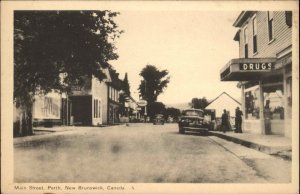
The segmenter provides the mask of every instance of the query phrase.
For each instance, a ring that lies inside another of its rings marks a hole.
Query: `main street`
[[[15,182],[92,182],[96,183],[107,182],[159,183],[163,182],[174,183],[248,183],[281,182],[290,182],[291,168],[291,162],[262,153],[212,136],[202,136],[191,134],[180,135],[176,124],[155,125],[139,123],[134,124],[106,127],[79,127],[75,130],[38,135],[30,137],[16,138],[14,142],[14,172]]]

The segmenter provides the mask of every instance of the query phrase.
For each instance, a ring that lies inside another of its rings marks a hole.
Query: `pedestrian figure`
[[[242,133],[242,117],[243,113],[242,112],[239,108],[239,107],[236,108],[235,117],[235,125],[236,129],[235,132],[238,133]]]
[[[224,132],[222,133],[226,133],[226,131],[228,127],[228,117],[226,109],[225,108],[222,115],[221,130]]]

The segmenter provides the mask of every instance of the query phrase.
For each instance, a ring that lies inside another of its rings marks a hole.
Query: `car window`
[[[198,116],[203,117],[203,112],[195,110],[187,110],[183,112],[183,115],[186,116]]]

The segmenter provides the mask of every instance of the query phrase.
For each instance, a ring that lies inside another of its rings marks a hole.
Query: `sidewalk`
[[[125,123],[120,123],[122,124],[109,125],[93,126],[61,126],[45,127],[34,127],[33,130],[35,134],[46,133],[55,132],[59,132],[75,130],[79,128],[86,127],[90,128],[97,127],[103,128],[104,127],[112,127],[125,125]]]
[[[292,160],[291,159],[291,155],[292,146],[291,139],[278,135],[263,135],[259,134],[243,133],[235,133],[231,131],[225,133],[218,131],[210,131],[210,134],[227,140],[232,142],[237,143],[250,148],[255,149],[264,153],[273,155],[277,155],[286,159]]]

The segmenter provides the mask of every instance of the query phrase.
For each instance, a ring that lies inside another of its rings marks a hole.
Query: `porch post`
[[[266,134],[265,126],[264,115],[264,98],[263,94],[262,81],[259,81],[259,114],[260,120],[261,134]]]
[[[243,82],[241,82],[241,98],[242,96],[241,103],[242,103],[241,110],[243,112],[242,119],[242,125],[241,127],[243,132],[245,128],[245,121],[246,115],[245,117],[246,113],[245,100],[245,90],[244,92],[245,88],[245,84],[244,86]]]

